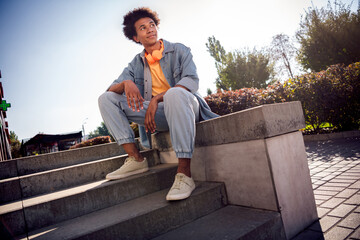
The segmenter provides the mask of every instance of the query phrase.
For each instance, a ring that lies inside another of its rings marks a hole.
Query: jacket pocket
[[[179,81],[181,76],[181,69],[179,68],[177,68],[174,70],[173,77],[175,81]]]
[[[143,86],[144,84],[144,78],[135,78],[135,84],[137,85],[139,85]]]

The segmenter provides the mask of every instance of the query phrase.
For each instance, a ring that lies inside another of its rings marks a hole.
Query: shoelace
[[[135,159],[131,157],[132,158],[129,157],[125,159],[124,165],[126,165],[135,160]]]
[[[173,188],[174,189],[180,189],[180,185],[185,182],[183,181],[184,177],[185,176],[180,175],[177,175],[176,177],[175,184]]]

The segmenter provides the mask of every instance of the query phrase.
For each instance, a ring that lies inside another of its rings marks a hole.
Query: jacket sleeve
[[[175,84],[177,85],[181,85],[185,87],[191,91],[193,93],[197,92],[197,91],[199,87],[199,79],[197,73],[196,66],[193,60],[193,56],[192,56],[190,48],[186,47],[182,45],[183,47],[182,52],[181,50],[180,62],[181,62],[179,71],[181,71],[177,74],[180,74],[180,80]],[[176,71],[173,75],[177,75]]]
[[[113,81],[113,82],[107,89],[108,91],[110,87],[119,83],[120,83],[125,80],[130,80],[135,81],[134,78],[134,74],[133,65],[134,59],[133,61],[128,64],[128,65],[123,71],[117,79]]]

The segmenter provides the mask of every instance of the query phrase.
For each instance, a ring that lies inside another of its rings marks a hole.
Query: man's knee
[[[185,89],[178,87],[175,87],[171,88],[165,93],[164,98],[164,103],[168,102],[169,103],[178,103],[185,98],[186,98],[186,94],[187,94]]]
[[[100,108],[101,108],[108,105],[109,104],[113,103],[113,104],[117,102],[121,95],[118,94],[114,92],[108,91],[105,92],[99,96],[98,100],[98,104]]]

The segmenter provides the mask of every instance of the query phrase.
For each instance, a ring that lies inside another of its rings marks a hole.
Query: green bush
[[[70,149],[82,148],[83,147],[91,146],[100,144],[109,143],[111,142],[111,140],[110,136],[101,136],[97,137],[87,140],[75,145],[70,147]]]
[[[284,87],[288,93],[288,101],[295,100],[301,101],[304,112],[306,123],[311,126],[315,132],[319,132],[321,124],[326,123],[330,123],[333,127],[333,131],[344,131],[348,130],[359,129],[360,122],[360,61],[346,67],[339,64],[331,66],[326,70],[315,73],[305,74],[285,82]]]
[[[266,104],[284,102],[286,101],[287,95],[286,88],[285,90],[283,84],[279,83],[275,83],[274,85],[269,85],[266,89],[248,88],[243,88],[238,90],[230,91],[218,91],[217,93],[206,96],[205,99],[212,110],[214,112],[220,115],[223,115],[239,111],[261,105]]]
[[[283,84],[278,82],[273,85],[269,85],[266,89],[246,88],[232,91],[219,91],[206,97],[205,98],[211,109],[219,115],[223,115],[265,104],[285,102],[286,101],[301,101],[304,113],[306,124],[312,126],[311,131],[315,133],[322,132],[321,127],[325,122],[327,126],[332,126],[332,131],[341,131],[359,129],[360,123],[360,61],[345,67],[339,64],[330,66],[327,70],[316,73],[308,73],[288,80]]]

